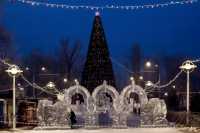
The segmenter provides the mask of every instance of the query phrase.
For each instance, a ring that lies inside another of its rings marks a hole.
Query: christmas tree
[[[90,40],[88,49],[87,58],[82,75],[82,82],[81,80],[82,85],[86,87],[89,91],[91,93],[97,86],[102,84],[105,79],[109,85],[115,86],[115,82],[113,70],[111,61],[109,56],[109,52],[105,36],[104,31],[99,13],[97,11],[95,18],[94,17],[93,27]]]

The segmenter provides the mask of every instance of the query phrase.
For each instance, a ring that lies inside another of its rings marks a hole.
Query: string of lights
[[[167,87],[172,84],[172,83],[176,81],[177,77],[178,79],[179,77],[183,72],[181,69],[180,73],[179,71],[176,76],[171,80],[167,83],[163,85],[157,86],[159,85],[154,84],[152,85],[156,88],[161,88],[159,89]]]
[[[200,62],[200,57],[199,59],[193,60],[192,61],[193,63],[197,63]]]
[[[28,84],[32,87],[33,87],[47,93],[53,95],[57,95],[55,94],[54,94],[46,90],[45,88],[41,87],[35,83],[32,83],[21,74],[22,79]]]
[[[0,90],[0,92],[5,92],[13,90],[11,89],[8,89],[4,90]]]
[[[60,4],[45,2],[40,2],[32,0],[15,0],[15,1],[20,3],[25,4],[32,6],[42,6],[50,8],[59,8],[66,9],[77,10],[81,9],[92,10],[100,10],[109,9],[126,10],[134,10],[143,9],[160,8],[172,6],[179,5],[192,4],[198,2],[198,0],[183,0],[179,1],[177,0],[173,0],[168,2],[158,3],[149,4],[139,5],[107,5],[103,6],[85,5],[74,5],[64,4]]]
[[[9,63],[2,59],[0,59],[0,62],[5,65],[10,66],[11,66],[13,65]]]
[[[159,89],[168,87],[170,85],[174,82],[175,82],[177,78],[181,75],[183,71],[182,70],[176,74],[174,78],[167,83],[163,85],[157,85],[161,82],[159,81],[156,83],[152,83],[152,85],[147,89],[152,88],[159,88]],[[127,68],[127,67],[120,63],[116,60],[112,58],[111,59],[113,62],[114,63],[121,67],[121,68],[125,68],[123,69],[130,73],[132,74],[135,73]],[[193,60],[195,61],[199,61],[200,63],[200,60],[196,59],[198,60]]]
[[[175,82],[177,78],[180,78],[178,77],[182,74],[183,70],[181,70],[181,71],[177,73],[175,77],[167,83],[163,85],[158,85],[159,81],[158,83],[152,83],[152,86],[151,87],[155,88],[159,88],[159,89],[168,87],[170,85],[174,82]],[[57,95],[55,94],[54,94],[50,92],[49,92],[45,89],[41,87],[34,83],[35,84],[33,84],[26,79],[22,74],[21,76],[23,80],[24,80],[31,86],[46,92],[47,93],[54,95]],[[112,62],[113,60],[115,64],[116,63],[121,67],[125,69],[127,71],[131,73],[135,73],[131,71],[126,67],[122,64],[112,58],[111,57]],[[0,60],[2,63],[7,65],[9,66],[12,65],[8,63],[4,60],[0,59]],[[200,59],[195,59],[197,60],[192,60],[192,62],[200,62]],[[55,91],[59,92],[58,90]]]

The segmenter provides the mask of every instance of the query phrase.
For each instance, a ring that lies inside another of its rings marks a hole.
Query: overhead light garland
[[[198,2],[198,0],[181,0],[183,1],[173,0],[168,2],[158,3],[149,4],[139,5],[107,5],[103,6],[85,5],[74,5],[64,4],[60,4],[45,2],[39,2],[32,0],[15,0],[15,2],[20,2],[18,3],[26,4],[32,6],[42,6],[50,8],[57,8],[75,10],[85,9],[86,10],[101,10],[108,9],[125,10],[134,10],[143,9],[160,8],[172,6],[179,5],[192,4]]]

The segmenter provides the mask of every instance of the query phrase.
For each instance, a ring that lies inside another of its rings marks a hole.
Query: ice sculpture
[[[166,119],[167,110],[166,105],[164,101],[165,100],[162,100],[158,98],[153,98],[149,100],[148,104],[146,104],[143,108],[141,113],[141,117],[142,125],[167,125],[168,123]]]
[[[94,99],[94,116],[96,125],[100,125],[105,126],[106,124],[114,126],[118,126],[119,118],[118,120],[119,115],[118,110],[119,94],[113,86],[108,85],[106,81],[104,81],[103,84],[97,87],[92,94],[92,98]],[[103,121],[101,121],[102,117],[100,116],[105,116],[108,118]],[[105,115],[108,114],[107,116]]]
[[[42,127],[57,126],[64,126],[69,125],[68,115],[69,109],[65,103],[61,101],[57,101],[54,105],[52,101],[46,100],[40,100],[38,104],[38,110],[37,114],[38,118],[38,126]]]
[[[64,94],[59,94],[57,102],[53,103],[52,101],[46,100],[40,100],[38,104],[38,119],[40,127],[50,126],[63,127],[61,126],[69,127],[70,121],[68,118],[70,110],[73,110],[76,116],[77,122],[77,126],[84,127],[99,127],[103,126],[118,127],[124,127],[131,126],[135,127],[149,125],[164,125],[168,124],[166,118],[167,110],[166,105],[164,101],[158,98],[153,98],[148,100],[146,93],[141,86],[136,85],[134,81],[129,85],[124,88],[120,94],[116,91],[115,87],[109,86],[105,80],[104,83],[93,90],[92,96],[87,89],[82,86],[77,82],[74,86],[72,86],[64,91]]]

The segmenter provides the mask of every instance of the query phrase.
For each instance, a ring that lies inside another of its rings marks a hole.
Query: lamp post
[[[160,70],[160,66],[157,64],[150,62],[152,61],[148,61],[145,63],[145,67],[148,69],[149,69],[151,70],[146,72],[155,72],[156,73],[156,77],[155,75],[156,78],[152,77],[152,73],[150,77],[151,79],[150,80],[152,81],[152,85],[151,83],[147,81],[147,86],[152,86],[153,83],[155,83],[160,86],[161,78]],[[159,90],[161,89],[157,90],[156,94],[155,92],[154,95],[159,95],[157,96],[161,97],[161,90]]]
[[[154,86],[153,85],[153,84],[151,81],[147,81],[145,85],[145,86],[150,87]]]
[[[50,89],[53,89],[57,86],[53,83],[55,82],[50,82],[52,81],[48,82],[49,83],[45,86]]]
[[[190,86],[190,73],[197,67],[192,61],[188,60],[187,60],[184,62],[183,63],[179,68],[182,70],[187,73],[187,93],[186,100],[187,98],[186,105],[187,103],[186,107],[187,111],[186,116],[187,114],[186,119],[186,124],[189,124],[189,118],[190,108],[189,110],[190,102],[190,98],[189,100],[190,92],[189,88]]]
[[[146,71],[149,72],[157,72],[157,76],[156,80],[158,81],[155,81],[160,83],[160,68],[158,64],[153,64],[152,62],[148,61],[145,63],[145,67],[148,68],[148,69],[153,67],[153,71]]]
[[[13,81],[13,86],[12,84],[13,92],[13,117],[12,115],[13,122],[12,127],[13,125],[13,130],[17,129],[16,128],[16,108],[15,110],[16,102],[16,96],[15,98],[16,92],[16,85],[15,87],[16,81],[16,77],[20,75],[19,74],[23,72],[19,67],[15,65],[11,65],[6,71],[9,75],[10,76],[12,77]]]

